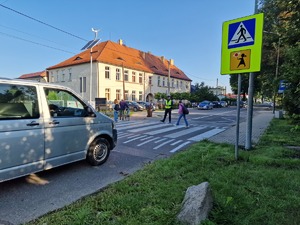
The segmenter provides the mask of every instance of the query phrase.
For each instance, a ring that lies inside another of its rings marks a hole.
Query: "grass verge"
[[[293,225],[300,224],[300,187],[299,183],[300,171],[300,150],[291,149],[290,146],[296,146],[300,144],[300,130],[291,133],[292,126],[285,120],[274,119],[256,147],[253,151],[241,151],[239,161],[234,161],[234,146],[223,144],[217,144],[206,141],[200,142],[177,154],[170,158],[156,161],[141,170],[121,181],[111,185],[95,194],[86,197],[68,206],[44,216],[26,225],[34,225],[41,224],[45,225],[56,224],[89,225],[96,224],[107,225],[180,225],[176,220],[176,216],[180,210],[182,201],[186,190],[189,186],[196,185],[205,181],[209,182],[213,192],[214,206],[208,220],[203,223],[207,225],[219,224],[238,225],[248,224],[279,225],[286,224]]]

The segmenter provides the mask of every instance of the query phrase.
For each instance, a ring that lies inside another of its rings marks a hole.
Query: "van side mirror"
[[[96,116],[93,110],[89,107],[88,106],[86,110],[88,114],[88,116],[92,117],[96,117]]]

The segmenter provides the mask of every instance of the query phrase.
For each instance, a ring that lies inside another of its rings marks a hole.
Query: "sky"
[[[91,0],[85,1],[77,0],[0,0],[0,47],[1,51],[0,70],[0,77],[16,78],[24,74],[42,71],[49,67],[61,62],[81,52],[81,48],[90,40],[94,39],[94,33],[90,28],[99,29],[98,36],[101,42],[109,40],[115,42],[122,38],[124,44],[132,48],[151,53],[157,56],[163,56],[167,59],[173,59],[176,66],[180,69],[192,80],[192,84],[204,82],[208,86],[214,87],[218,85],[226,87],[227,93],[231,92],[229,81],[229,75],[220,75],[222,34],[222,24],[227,21],[251,15],[254,13],[255,0],[124,0]]]

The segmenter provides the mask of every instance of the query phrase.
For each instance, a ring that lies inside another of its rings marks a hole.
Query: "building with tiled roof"
[[[22,79],[26,79],[35,80],[39,82],[46,82],[48,81],[47,78],[48,80],[47,75],[45,70],[43,71],[37,72],[26,74],[21,75],[19,78]]]
[[[92,49],[88,49],[64,61],[53,66],[47,68],[49,82],[59,83],[69,87],[79,93],[87,100],[93,101],[97,98],[105,98],[109,101],[124,99],[136,101],[148,101],[154,99],[154,94],[159,92],[161,93],[190,92],[191,82],[192,80],[187,77],[184,72],[174,65],[174,60],[167,60],[163,57],[158,57],[148,53],[132,48],[125,46],[121,40],[117,43],[108,40],[95,45]],[[168,80],[170,77],[170,87],[168,87]]]

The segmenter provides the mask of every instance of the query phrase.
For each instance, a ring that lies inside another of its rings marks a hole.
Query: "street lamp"
[[[97,39],[98,32],[101,30],[97,30],[93,28],[92,29],[92,30],[95,34],[93,41],[95,43],[94,45],[93,44],[90,50],[90,94],[89,101],[91,105],[92,103],[92,52],[93,46],[97,44],[96,43],[100,40],[96,41]]]
[[[278,36],[278,40],[277,49],[275,45],[274,47],[277,52],[276,63],[275,78],[275,82],[277,82],[279,71],[279,66],[280,50],[280,45],[281,39],[279,34],[274,32],[267,31],[263,31],[264,33],[268,33],[277,35]],[[275,110],[276,96],[276,87],[274,91],[273,102],[273,114],[275,114]]]

